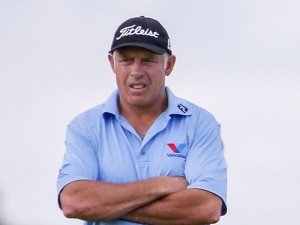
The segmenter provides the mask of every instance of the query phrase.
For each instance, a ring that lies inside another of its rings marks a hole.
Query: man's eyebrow
[[[127,58],[131,56],[127,53],[123,52],[121,52],[123,53],[119,52],[118,53],[119,57],[123,58]]]
[[[148,53],[150,54],[145,54],[145,56],[143,57],[148,58],[153,58],[151,59],[157,58],[157,55],[156,54]]]

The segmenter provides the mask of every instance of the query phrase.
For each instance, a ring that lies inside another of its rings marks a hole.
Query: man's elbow
[[[71,209],[73,208],[67,208],[65,206],[62,210],[65,217],[70,218],[77,218],[77,210]]]
[[[79,195],[74,195],[71,190],[66,188],[60,193],[59,198],[59,200],[62,211],[65,217],[70,218],[84,219],[90,217],[93,212],[86,199],[85,200]]]
[[[62,211],[65,217],[70,218],[76,218],[80,219],[85,215],[88,210],[83,206],[81,206],[78,204],[74,204],[67,202],[62,202]]]
[[[61,207],[62,211],[65,217],[70,218],[84,219],[90,216],[91,212],[91,210],[89,206],[83,201],[78,198],[68,194],[69,193],[63,193],[60,195],[60,199]]]
[[[82,205],[83,206],[75,206],[77,207],[72,206],[68,205],[70,206],[63,206],[62,209],[64,216],[68,218],[74,218],[84,220],[104,220],[106,219],[105,215],[95,214],[93,209],[90,208]]]
[[[217,223],[220,219],[220,215],[219,210],[215,210],[207,213],[207,217],[206,219],[208,224],[213,224]]]
[[[101,207],[101,210],[97,210],[97,206],[92,206],[88,204],[85,204],[81,202],[76,202],[71,203],[69,202],[64,204],[62,201],[62,210],[65,217],[70,218],[74,218],[83,220],[96,221],[105,221],[109,220],[114,219],[113,215],[112,210],[110,210],[106,207]]]
[[[198,205],[200,206],[194,209],[192,214],[189,214],[187,218],[191,220],[187,223],[196,225],[201,224],[213,224],[217,223],[220,219],[221,213],[221,208],[220,204],[216,201],[212,201],[204,205]]]
[[[221,208],[220,204],[216,204],[212,202],[209,206],[208,205],[204,211],[204,215],[206,223],[211,224],[217,223],[220,219],[221,213]]]

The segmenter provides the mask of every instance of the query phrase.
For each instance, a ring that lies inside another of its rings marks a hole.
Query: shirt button
[[[145,155],[145,152],[143,151],[142,150],[141,155]]]

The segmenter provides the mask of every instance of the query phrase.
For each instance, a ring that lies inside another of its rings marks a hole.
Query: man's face
[[[150,110],[154,107],[161,107],[162,103],[166,101],[165,86],[165,76],[171,73],[175,60],[175,56],[167,57],[164,55],[159,55],[145,49],[136,47],[126,47],[114,51],[113,55],[109,55],[109,59],[113,70],[116,75],[117,87],[118,85],[120,96],[120,104],[121,108],[133,107],[137,108],[141,108]]]

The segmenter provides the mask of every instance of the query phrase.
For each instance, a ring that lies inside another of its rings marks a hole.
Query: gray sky
[[[167,79],[167,84],[176,95],[188,99],[212,112],[221,124],[229,167],[228,196],[228,214],[220,219],[219,225],[296,224],[294,216],[299,214],[300,164],[300,133],[300,0],[248,0],[242,1],[226,0],[222,1],[208,0],[175,1],[171,0],[160,1],[82,0],[0,0],[0,133],[1,137],[0,146],[0,221],[6,225],[51,225],[55,224],[78,225],[80,221],[65,219],[56,204],[56,178],[64,152],[65,130],[68,122],[77,114],[104,101],[116,86],[114,76],[106,59],[115,28],[127,18],[142,15],[156,18],[163,24],[169,33],[177,61],[173,73]]]

